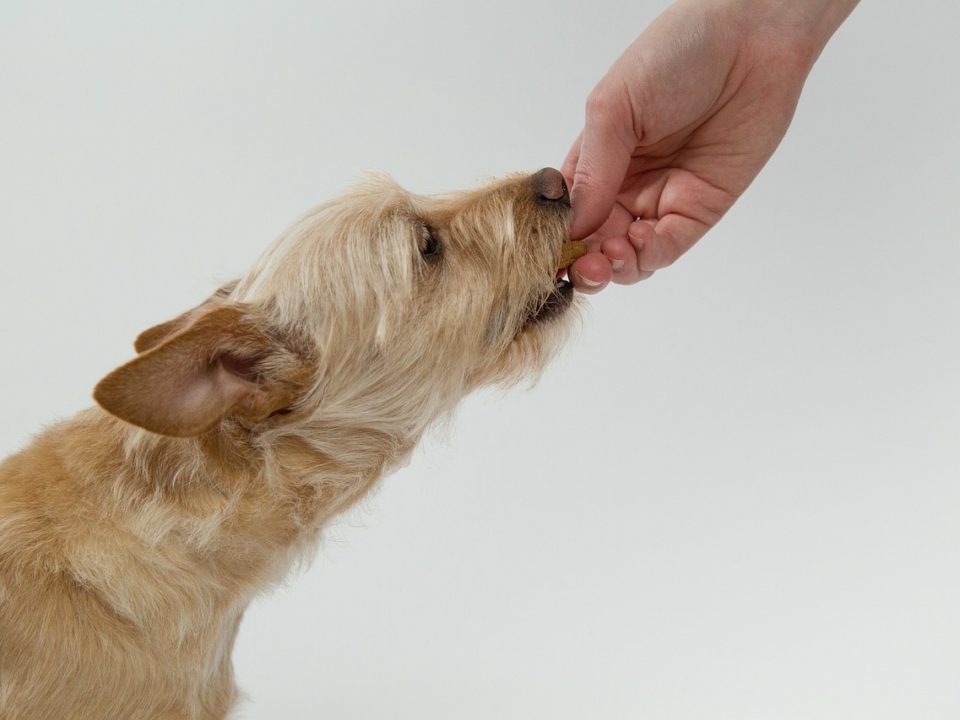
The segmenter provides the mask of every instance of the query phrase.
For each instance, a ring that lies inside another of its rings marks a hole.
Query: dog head
[[[573,301],[573,287],[558,272],[573,259],[568,251],[569,196],[560,172],[547,168],[535,174],[510,177],[474,191],[431,197],[413,195],[385,177],[372,177],[351,191],[306,213],[270,246],[247,275],[180,317],[145,331],[135,342],[139,356],[103,379],[94,392],[99,404],[117,417],[156,433],[183,437],[200,435],[225,426],[263,432],[319,427],[367,427],[398,438],[413,439],[475,387],[488,383],[513,381],[540,371],[556,347]]]

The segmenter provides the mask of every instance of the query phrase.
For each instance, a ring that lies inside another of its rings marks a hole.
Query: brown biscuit
[[[587,244],[583,241],[568,241],[562,246],[558,269],[564,269],[570,266],[573,262],[587,253]]]

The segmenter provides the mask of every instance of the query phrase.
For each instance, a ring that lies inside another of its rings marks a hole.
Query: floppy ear
[[[234,280],[220,287],[217,291],[198,306],[168,321],[152,327],[140,333],[133,344],[137,353],[143,353],[156,346],[172,335],[186,328],[190,323],[194,319],[204,311],[209,309],[215,305],[223,303],[237,285],[238,281]]]
[[[248,309],[235,305],[222,305],[199,314],[183,329],[177,330],[133,360],[110,373],[95,387],[94,398],[104,409],[121,419],[156,433],[178,437],[196,436],[210,430],[229,414],[256,422],[290,405],[304,389],[310,375],[309,367],[305,360],[270,334],[261,320]]]

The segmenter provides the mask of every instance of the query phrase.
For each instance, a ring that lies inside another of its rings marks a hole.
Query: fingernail
[[[603,283],[589,279],[578,273],[574,273],[577,282],[589,288],[593,288],[601,286]]]
[[[623,269],[625,265],[625,261],[621,259],[612,259],[611,262],[612,271],[617,272]]]

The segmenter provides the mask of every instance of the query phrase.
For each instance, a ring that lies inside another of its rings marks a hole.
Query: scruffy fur
[[[254,595],[282,578],[296,559],[313,548],[325,523],[357,502],[383,474],[405,461],[427,427],[478,385],[515,380],[540,371],[561,336],[569,294],[558,293],[555,277],[570,218],[568,200],[538,195],[538,175],[512,177],[471,192],[435,197],[414,196],[379,176],[302,216],[267,250],[249,273],[186,314],[145,331],[136,341],[137,357],[108,375],[94,391],[98,405],[46,430],[26,448],[0,464],[0,718],[7,720],[211,720],[224,718],[236,698],[230,655],[242,614]]]

